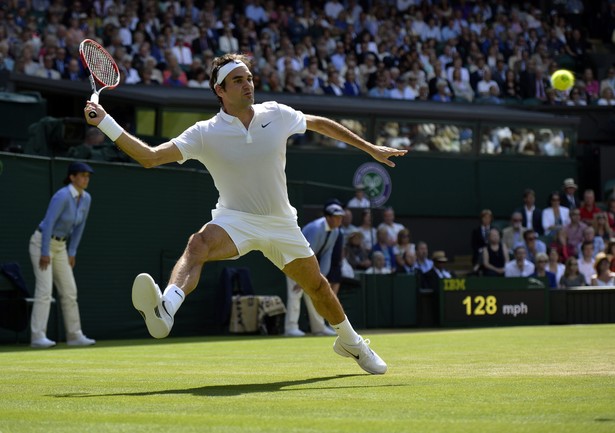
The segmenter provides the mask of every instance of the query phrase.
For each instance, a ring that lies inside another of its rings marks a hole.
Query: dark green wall
[[[476,218],[482,208],[490,208],[498,218],[508,218],[512,210],[521,204],[522,193],[525,188],[533,188],[536,192],[539,207],[544,207],[549,191],[560,189],[563,179],[577,176],[577,162],[571,159],[540,157],[481,157],[411,153],[403,157],[394,159],[396,168],[386,167],[392,181],[392,194],[386,205],[393,206],[399,216],[418,217]],[[351,151],[291,151],[288,155],[287,165],[288,181],[308,180],[351,188],[355,170],[362,164],[371,160],[363,153]],[[352,197],[352,191],[348,191],[305,185],[302,192],[304,203],[319,204],[336,193],[343,202]]]
[[[84,331],[95,338],[123,338],[147,336],[142,320],[131,304],[130,291],[134,277],[141,272],[151,273],[162,287],[168,279],[174,261],[181,253],[189,236],[210,219],[210,211],[217,199],[209,174],[199,171],[164,168],[147,170],[135,165],[117,165],[91,162],[95,172],[88,189],[93,198],[91,210],[79,250],[75,269]],[[52,194],[61,186],[69,161],[0,154],[4,169],[0,177],[0,195],[2,199],[0,210],[0,262],[18,261],[32,294],[34,290],[34,280],[28,250],[29,238],[43,217]],[[223,266],[248,266],[255,270],[252,275],[256,290],[263,293],[280,290],[284,281],[281,273],[259,253],[252,253],[238,261],[213,263],[206,265],[200,287],[183,307],[174,334],[192,334],[212,332],[215,325],[215,290]],[[15,335],[0,333],[0,338],[11,339]]]
[[[175,260],[181,253],[189,236],[210,219],[210,211],[218,197],[209,175],[201,170],[166,167],[148,170],[136,165],[91,162],[95,171],[89,189],[94,201],[79,251],[75,271],[78,286],[84,331],[95,338],[133,338],[147,335],[141,319],[131,305],[130,290],[134,277],[141,272],[151,273],[161,285],[165,285]],[[520,201],[521,190],[532,185],[540,197],[560,185],[562,179],[577,174],[574,161],[525,158],[516,160],[457,158],[413,154],[396,160],[397,168],[389,169],[393,182],[393,192],[389,203],[395,207],[400,218],[433,219],[433,230],[447,223],[455,234],[455,222],[461,218],[474,218],[481,207],[489,207],[504,218]],[[28,250],[29,238],[43,217],[52,194],[61,186],[69,160],[0,153],[3,170],[0,175],[0,262],[18,261],[32,294],[35,288]],[[305,205],[317,205],[335,195],[344,200],[350,197],[349,187],[356,167],[370,159],[356,151],[303,152],[289,151],[287,169],[292,203],[301,211]],[[182,335],[215,332],[216,309],[215,297],[221,270],[226,266],[249,266],[257,294],[275,294],[286,298],[285,281],[281,273],[259,253],[252,253],[236,262],[220,262],[206,265],[200,285],[182,309],[173,334]],[[313,185],[305,181],[339,185],[341,189]],[[0,330],[0,341],[15,338],[12,334]],[[470,233],[459,233],[465,246]],[[448,237],[451,244],[456,241],[452,235]]]

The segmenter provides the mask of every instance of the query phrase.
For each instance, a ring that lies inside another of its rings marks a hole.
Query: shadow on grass
[[[21,351],[31,352],[35,351],[46,352],[54,352],[62,350],[89,350],[112,347],[149,346],[153,346],[202,343],[211,343],[231,341],[234,342],[263,340],[264,341],[269,341],[277,339],[285,339],[294,338],[280,335],[240,334],[224,334],[220,335],[204,335],[194,336],[172,337],[161,339],[156,339],[149,337],[145,337],[140,339],[106,340],[97,340],[96,345],[85,348],[81,347],[68,346],[65,342],[58,342],[57,346],[47,349],[34,349],[30,347],[29,343],[7,344],[0,343],[0,353],[20,352]],[[324,340],[333,337],[328,337],[307,335],[305,338],[316,338]]]
[[[364,374],[348,374],[344,375],[339,375],[278,382],[264,383],[241,384],[219,385],[211,385],[193,388],[135,392],[100,394],[76,393],[71,393],[52,395],[52,397],[61,398],[107,397],[120,396],[133,396],[176,395],[189,394],[202,397],[225,397],[236,396],[244,394],[263,393],[311,390],[338,389],[367,388],[365,387],[383,387],[406,386],[399,384],[382,384],[366,385],[365,383],[349,386],[324,386],[304,387],[293,389],[288,387],[298,386],[325,382],[331,380],[350,377],[367,376]]]

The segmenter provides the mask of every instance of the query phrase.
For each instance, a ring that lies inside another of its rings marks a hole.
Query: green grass
[[[69,348],[63,345],[45,351],[22,346],[0,346],[0,433],[59,432],[65,433],[172,432],[377,432],[475,432],[591,432],[615,432],[615,325],[586,326],[493,328],[485,329],[375,333],[363,333],[372,339],[372,347],[388,362],[389,372],[383,376],[365,375],[353,361],[333,354],[331,337],[284,338],[280,337],[220,337],[127,341],[103,341],[90,348]]]

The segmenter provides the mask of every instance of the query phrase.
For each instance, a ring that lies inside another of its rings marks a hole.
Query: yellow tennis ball
[[[562,69],[554,72],[551,76],[550,80],[553,87],[558,90],[563,91],[570,89],[574,84],[574,77],[573,73],[567,70]]]

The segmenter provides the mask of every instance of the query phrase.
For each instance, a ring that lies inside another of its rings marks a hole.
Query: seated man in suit
[[[526,257],[531,263],[535,263],[536,257],[539,253],[546,253],[547,249],[546,244],[542,240],[538,239],[538,236],[536,232],[532,230],[526,230],[523,235],[524,241],[523,245],[525,248],[526,253]]]
[[[502,240],[503,244],[507,246],[508,251],[512,254],[515,246],[524,242],[523,234],[527,229],[523,225],[523,217],[521,213],[515,210],[511,216],[510,225],[504,228],[502,232]]]
[[[544,231],[542,225],[542,209],[535,206],[535,202],[536,198],[534,190],[527,188],[529,189],[524,190],[523,197],[523,206],[515,210],[521,213],[523,219],[522,224],[525,229],[533,229],[538,235],[542,235]]]
[[[580,201],[577,195],[577,191],[578,187],[573,178],[568,178],[563,181],[562,189],[562,193],[560,195],[561,201],[561,205],[570,209],[571,210],[580,207]]]
[[[444,251],[434,251],[433,256],[432,254],[433,267],[424,273],[419,273],[420,289],[431,289],[433,296],[432,311],[431,311],[436,323],[439,323],[439,285],[441,279],[450,278],[455,278],[455,273],[445,268],[448,260]]]
[[[435,291],[439,291],[439,280],[446,278],[455,278],[455,273],[446,269],[446,265],[448,260],[444,251],[435,251],[432,256],[433,266],[429,271],[420,274],[421,282],[421,288],[429,288]]]
[[[480,225],[472,230],[471,237],[472,261],[475,271],[478,271],[480,266],[483,248],[488,244],[488,240],[489,232],[492,226],[493,216],[491,209],[483,209],[480,214]]]

